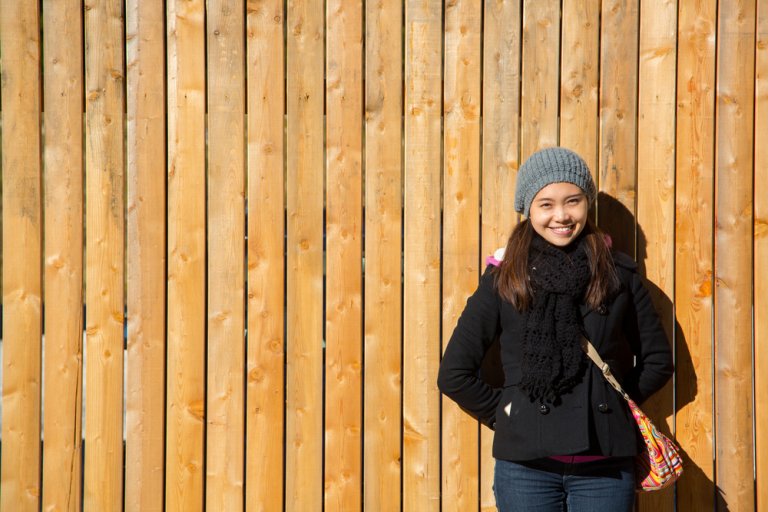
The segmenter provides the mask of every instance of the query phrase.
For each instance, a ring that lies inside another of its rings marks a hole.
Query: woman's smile
[[[574,225],[570,225],[566,226],[559,226],[549,228],[552,229],[555,233],[556,234],[560,236],[568,236],[572,233],[574,229]]]

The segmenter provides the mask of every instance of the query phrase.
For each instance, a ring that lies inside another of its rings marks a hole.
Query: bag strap
[[[623,396],[627,400],[632,400],[623,389],[615,377],[613,376],[609,365],[605,363],[593,345],[586,337],[582,337],[581,346],[584,351],[587,355],[600,370],[607,382]]]

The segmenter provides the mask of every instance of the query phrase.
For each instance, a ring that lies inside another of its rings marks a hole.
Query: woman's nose
[[[556,207],[554,212],[554,216],[555,220],[560,221],[567,220],[569,217],[568,213],[564,207]]]

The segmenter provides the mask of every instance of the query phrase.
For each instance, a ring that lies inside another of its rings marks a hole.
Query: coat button
[[[539,412],[543,415],[545,415],[549,413],[549,407],[545,404],[541,404],[539,408]]]
[[[598,406],[598,410],[602,413],[606,413],[609,411],[609,407],[607,403],[600,403]]]

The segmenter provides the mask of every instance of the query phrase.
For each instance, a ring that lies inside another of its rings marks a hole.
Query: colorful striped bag
[[[589,357],[601,370],[608,383],[618,391],[627,402],[632,413],[647,449],[636,457],[636,491],[655,491],[660,490],[670,485],[679,478],[683,471],[682,462],[679,451],[675,443],[658,430],[648,417],[627,394],[612,374],[609,366],[602,359],[592,344],[587,340],[583,338],[582,347]]]
[[[677,448],[673,441],[660,432],[651,421],[636,404],[636,403],[625,395],[628,404],[647,448],[646,452],[639,454],[636,460],[637,491],[653,491],[662,489],[673,483],[683,472],[682,461]]]

